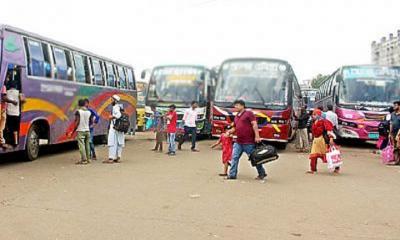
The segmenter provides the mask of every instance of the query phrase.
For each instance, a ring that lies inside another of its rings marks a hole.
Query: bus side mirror
[[[141,79],[145,79],[146,75],[146,70],[143,70],[141,73]]]
[[[338,74],[336,77],[336,82],[342,82],[343,80],[343,79],[342,75]]]

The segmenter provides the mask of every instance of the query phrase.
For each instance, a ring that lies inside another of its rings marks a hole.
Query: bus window
[[[119,87],[123,89],[126,89],[127,88],[126,79],[125,72],[123,68],[124,67],[118,66],[117,65],[119,80]]]
[[[65,51],[62,49],[55,47],[53,47],[54,60],[55,62],[56,68],[56,72],[55,76],[57,79],[61,79],[66,80],[70,79],[69,76],[71,74],[70,71],[67,61],[66,51]]]
[[[28,39],[30,40],[26,40],[26,45],[28,56],[28,63],[29,65],[28,70],[28,74],[34,76],[41,76],[41,77],[45,76],[45,71],[44,56],[42,46],[39,42],[32,40]]]
[[[107,85],[111,87],[116,87],[116,79],[114,69],[112,65],[113,64],[107,63],[106,62],[107,78]]]
[[[135,88],[135,80],[134,75],[132,69],[128,68],[127,71],[128,75],[127,73],[128,79],[128,85],[129,89],[130,89],[134,90]]]
[[[85,61],[83,56],[78,54],[74,54],[75,70],[75,77],[77,82],[85,83],[87,78],[86,76],[87,74],[85,68]]]
[[[102,72],[100,62],[98,60],[92,59],[92,69],[94,80],[93,84],[97,85],[104,86],[104,84]]]
[[[51,56],[49,50],[49,45],[46,43],[42,43],[42,47],[44,55],[44,60],[45,76],[49,78],[51,78],[51,66],[50,62]]]

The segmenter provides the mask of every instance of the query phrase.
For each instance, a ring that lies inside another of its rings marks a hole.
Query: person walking
[[[300,116],[295,118],[298,122],[298,127],[296,131],[296,148],[300,150],[300,152],[307,152],[309,147],[308,127],[307,125],[310,117],[305,108],[303,106],[300,111]]]
[[[125,145],[125,136],[124,132],[117,131],[114,127],[115,123],[122,115],[123,108],[122,104],[118,103],[120,102],[120,97],[117,95],[113,95],[112,98],[112,110],[110,119],[110,123],[108,135],[108,141],[109,153],[108,160],[103,161],[103,163],[107,163],[109,164],[116,163],[120,163],[122,155],[123,148]]]
[[[393,108],[394,112],[391,114],[390,121],[390,140],[393,145],[394,149],[394,161],[391,165],[400,165],[400,101],[395,101],[393,104]]]
[[[169,144],[168,151],[168,155],[172,156],[176,155],[176,151],[175,140],[177,128],[177,119],[176,106],[173,104],[169,106],[169,110],[166,114],[167,127],[168,141],[168,146]]]
[[[91,113],[85,106],[85,100],[81,98],[78,102],[78,107],[80,108],[76,111],[75,116],[75,122],[73,131],[68,135],[71,136],[76,132],[77,132],[76,140],[78,141],[78,145],[81,157],[80,161],[76,162],[76,164],[86,164],[90,163],[90,121]]]
[[[334,128],[334,130],[337,130],[338,128],[338,117],[336,113],[334,112],[333,111],[333,106],[332,104],[328,104],[327,106],[327,110],[325,114],[325,119],[329,120],[332,124]]]
[[[335,136],[333,132],[333,125],[330,121],[323,118],[322,115],[322,111],[318,109],[315,109],[312,116],[313,118],[313,123],[312,128],[313,140],[311,150],[309,157],[310,161],[310,170],[306,173],[313,174],[317,172],[317,163],[318,159],[322,159],[326,163],[326,155],[329,144],[334,145],[333,140]],[[339,168],[335,168],[335,173],[339,173]]]
[[[100,118],[96,111],[93,109],[89,107],[90,103],[89,99],[86,98],[85,101],[85,107],[89,110],[91,114],[90,119],[90,158],[93,160],[97,160],[96,151],[95,153],[94,135],[94,129],[95,127],[98,123]]]
[[[183,144],[189,137],[190,134],[191,136],[191,151],[194,152],[198,152],[200,151],[196,149],[197,127],[196,122],[198,116],[198,112],[197,111],[198,105],[197,101],[192,101],[191,106],[190,108],[186,110],[183,117],[184,129],[184,135],[181,139],[178,145],[178,150],[181,150]]]
[[[245,106],[245,102],[242,100],[236,100],[234,103],[235,110],[237,114],[234,120],[234,124],[233,128],[228,133],[236,133],[237,137],[236,141],[233,146],[233,154],[232,158],[231,167],[227,179],[236,179],[237,177],[239,161],[244,151],[249,157],[254,150],[255,150],[256,144],[261,142],[259,131],[256,119],[254,113],[246,110]],[[258,174],[255,180],[263,180],[267,175],[263,166],[258,164],[256,167]]]
[[[219,140],[211,146],[212,149],[220,145],[222,146],[222,162],[224,166],[224,170],[222,174],[219,174],[219,176],[227,176],[228,174],[228,170],[230,163],[232,159],[233,143],[233,136],[231,132],[228,131],[232,128],[229,125],[225,127],[225,133],[221,134],[221,136]]]
[[[164,125],[164,118],[163,116],[159,116],[157,122],[157,126],[155,127],[156,137],[156,144],[154,148],[154,149],[151,150],[157,152],[155,151],[163,152],[163,142],[165,138],[165,133],[164,135],[165,130]]]

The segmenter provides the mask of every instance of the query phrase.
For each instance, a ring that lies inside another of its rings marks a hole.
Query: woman
[[[317,162],[319,158],[326,162],[326,155],[328,147],[327,140],[332,146],[335,136],[333,132],[333,126],[331,122],[322,118],[322,111],[318,109],[314,110],[312,117],[313,119],[312,131],[313,137],[311,152],[309,157],[310,161],[310,169],[307,173],[313,174],[317,172]],[[335,173],[339,173],[339,168],[335,168]]]

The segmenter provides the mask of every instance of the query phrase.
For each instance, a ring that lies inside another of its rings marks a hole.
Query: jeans
[[[248,156],[255,150],[255,144],[242,144],[234,143],[233,148],[233,153],[232,157],[231,166],[229,174],[229,178],[236,178],[237,176],[239,161],[244,151]],[[261,165],[257,165],[256,168],[259,176],[261,177],[265,177],[266,173],[264,167]]]
[[[185,126],[184,129],[184,135],[182,139],[179,144],[181,145],[188,139],[189,135],[190,133],[191,135],[191,145],[192,143],[191,149],[195,149],[196,145],[197,129],[197,127],[189,127]]]
[[[94,141],[94,129],[90,129],[90,154],[91,158],[96,158],[95,148]]]
[[[90,157],[90,132],[88,131],[82,132],[78,131],[77,134],[77,139],[80,153],[81,157],[81,160],[84,162],[88,161]]]
[[[168,133],[168,152],[171,153],[175,153],[176,151],[175,141],[176,133]]]

